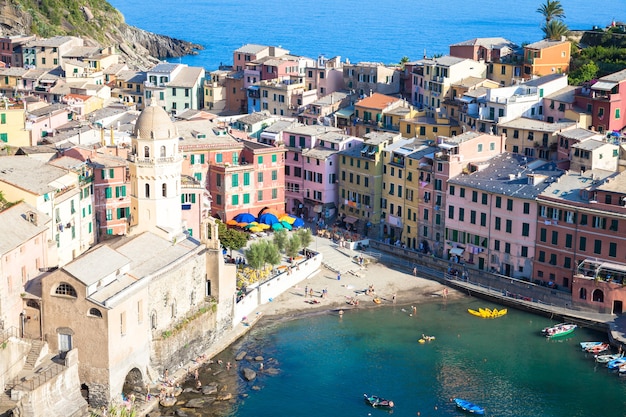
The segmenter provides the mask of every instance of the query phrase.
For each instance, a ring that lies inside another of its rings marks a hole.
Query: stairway
[[[44,345],[44,342],[39,340],[32,340],[31,348],[26,358],[25,364],[23,368],[24,371],[32,371],[35,367],[39,358],[42,349]]]

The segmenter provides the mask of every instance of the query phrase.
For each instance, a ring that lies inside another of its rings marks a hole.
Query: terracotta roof
[[[369,108],[376,109],[383,109],[395,102],[400,101],[400,99],[382,94],[378,93],[373,93],[372,95],[361,100],[356,103],[356,106]]]

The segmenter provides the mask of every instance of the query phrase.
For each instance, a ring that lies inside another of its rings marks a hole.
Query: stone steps
[[[42,349],[44,345],[44,342],[37,340],[33,340],[31,348],[28,354],[24,365],[23,370],[30,371],[34,369],[36,365],[40,355]]]

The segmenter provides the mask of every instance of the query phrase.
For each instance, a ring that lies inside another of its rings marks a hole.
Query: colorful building
[[[601,132],[607,131],[610,132],[614,131],[621,132],[626,126],[624,119],[621,115],[626,111],[626,70],[623,70],[603,77],[594,82],[593,81],[578,89],[575,94],[576,105],[587,111],[591,116],[591,124],[583,127]]]
[[[540,41],[523,46],[524,65],[523,76],[524,79],[530,79],[536,76],[544,76],[552,74],[565,74],[569,71],[571,48],[571,43],[566,40],[553,40],[545,39]]]

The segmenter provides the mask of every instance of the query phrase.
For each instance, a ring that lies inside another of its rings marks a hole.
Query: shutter
[[[184,194],[181,194],[181,204],[184,204],[185,202],[185,198]]]
[[[195,156],[193,153],[191,156],[191,164],[193,165],[195,162]]]
[[[119,198],[120,196],[120,187],[115,187],[115,190],[116,198]]]
[[[192,204],[195,204],[196,200],[196,196],[195,194],[191,194],[191,200]]]

